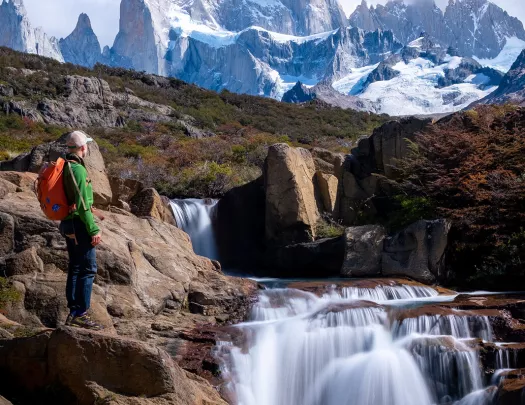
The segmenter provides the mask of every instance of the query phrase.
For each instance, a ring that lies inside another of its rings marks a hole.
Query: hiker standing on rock
[[[88,314],[90,306],[93,283],[97,272],[96,253],[96,247],[101,241],[100,229],[95,222],[93,210],[93,191],[83,159],[88,154],[88,143],[94,141],[81,131],[73,131],[67,138],[66,144],[68,149],[63,174],[64,190],[70,207],[69,214],[60,224],[60,232],[66,239],[69,260],[68,275],[66,287],[66,293],[68,305],[70,312],[66,321],[66,325],[90,329],[101,329],[101,326],[94,322]]]

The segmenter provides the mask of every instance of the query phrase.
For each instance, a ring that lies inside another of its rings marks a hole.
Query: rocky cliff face
[[[306,77],[316,82],[326,78],[332,78],[347,74],[352,67],[360,67],[379,62],[385,55],[396,51],[402,47],[389,32],[367,32],[354,28],[347,28],[304,39],[289,37],[282,37],[268,31],[252,28],[239,33],[232,41],[219,46],[212,42],[184,36],[173,36],[170,49],[165,56],[170,74],[186,81],[219,91],[225,89],[235,92],[270,96],[280,99],[283,93],[294,85],[297,78]]]
[[[476,56],[482,58],[494,58],[500,53],[509,38],[516,37],[525,41],[525,31],[521,22],[516,18],[510,16],[501,8],[486,0],[451,0],[444,12],[438,8],[433,0],[422,0],[407,4],[398,0],[391,0],[387,4],[368,8],[366,2],[362,3],[350,17],[350,24],[368,30],[379,28],[392,31],[398,40],[406,44],[416,39],[424,32],[434,38],[444,47],[452,46],[458,49],[462,56]]]
[[[66,328],[49,331],[62,325],[68,312],[64,293],[67,275],[67,256],[65,241],[58,231],[57,223],[44,218],[32,188],[37,174],[26,172],[4,171],[0,167],[0,265],[1,279],[0,322],[0,372],[11,377],[0,382],[0,391],[21,403],[69,403],[90,404],[109,397],[112,404],[153,404],[222,405],[226,404],[207,381],[181,368],[214,379],[218,366],[210,351],[216,340],[217,326],[241,321],[245,316],[257,287],[252,281],[224,276],[217,263],[195,255],[188,235],[174,226],[152,216],[154,212],[141,212],[139,217],[123,210],[110,208],[100,200],[97,205],[105,207],[105,220],[100,223],[104,240],[97,250],[98,271],[93,292],[91,315],[106,328],[102,333],[76,331]],[[91,171],[103,162],[97,146],[85,160]],[[96,195],[100,195],[109,184],[95,176],[93,186]],[[24,158],[36,166],[42,156],[38,148]],[[18,341],[16,336],[32,336]],[[45,391],[50,387],[55,387],[52,393]],[[82,374],[89,369],[89,376]]]
[[[283,102],[294,103],[303,103],[316,100],[331,106],[334,106],[346,109],[351,109],[359,111],[375,111],[375,106],[370,102],[351,95],[344,95],[333,88],[330,84],[322,83],[310,88],[305,87],[301,82],[297,82],[295,86],[284,94],[282,100]]]
[[[80,14],[76,27],[70,35],[64,39],[61,39],[59,44],[63,57],[65,61],[84,66],[90,67],[94,66],[97,62],[101,62],[101,49],[99,41],[92,28],[89,17],[85,14]]]
[[[480,101],[481,104],[501,104],[510,103],[525,106],[525,51],[523,51],[512,67],[510,71],[504,76],[498,89],[485,98]]]
[[[54,37],[50,38],[39,28],[34,29],[29,22],[25,8],[22,0],[2,0],[0,7],[0,46],[5,46],[19,51],[41,55],[63,61],[63,58],[58,45],[58,41]]]
[[[181,14],[187,14],[193,21],[218,29],[222,29],[230,31],[241,31],[249,27],[256,26],[272,31],[284,34],[304,36],[330,31],[346,25],[346,17],[342,8],[337,0],[281,0],[265,1],[249,0],[245,1],[239,0],[224,0],[220,1],[202,0],[191,2],[184,0],[177,0],[151,1],[145,1],[150,7],[159,7],[171,10]]]

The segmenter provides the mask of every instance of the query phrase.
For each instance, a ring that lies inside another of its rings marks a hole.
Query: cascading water
[[[185,199],[181,200],[172,200],[171,203],[172,210],[176,220],[177,226],[186,232],[190,236],[194,250],[197,254],[212,259],[218,259],[217,247],[212,224],[212,219],[217,204],[217,200],[208,199],[204,200],[196,199]]]
[[[490,394],[484,391],[478,352],[468,343],[475,337],[491,340],[492,332],[488,319],[456,310],[450,315],[425,315],[397,320],[403,309],[396,305],[393,311],[388,303],[407,300],[407,309],[422,303],[439,302],[438,292],[428,287],[404,286],[379,286],[375,288],[360,288],[348,287],[328,293],[320,298],[311,293],[292,289],[271,289],[261,292],[259,301],[252,310],[251,321],[237,326],[243,336],[242,343],[222,342],[218,345],[218,354],[222,361],[222,370],[232,404],[239,405],[431,405],[435,404],[482,405],[490,403]]]

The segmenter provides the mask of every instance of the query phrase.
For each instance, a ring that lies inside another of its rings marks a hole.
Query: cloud
[[[29,18],[33,26],[39,26],[43,27],[44,31],[50,35],[58,38],[65,37],[71,33],[76,25],[79,15],[83,12],[89,15],[94,31],[97,35],[102,47],[105,45],[112,45],[119,28],[119,14],[120,0],[24,0]]]

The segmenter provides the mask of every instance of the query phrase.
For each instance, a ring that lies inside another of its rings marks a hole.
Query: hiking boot
[[[70,313],[67,317],[65,322],[65,326],[71,326],[71,323],[74,317],[74,315]]]
[[[89,315],[86,313],[84,314],[79,316],[75,316],[72,320],[70,324],[70,326],[75,327],[94,330],[99,330],[103,329],[103,327],[92,320]]]

